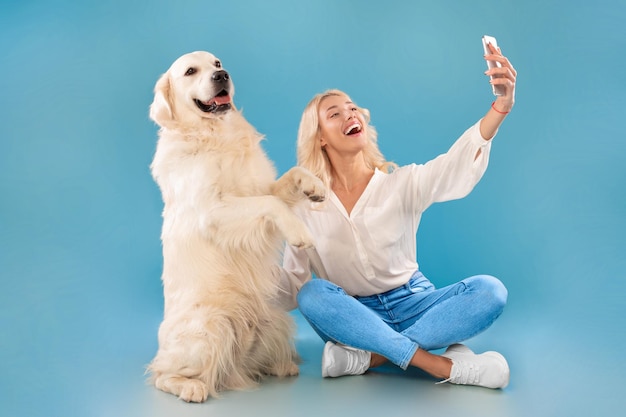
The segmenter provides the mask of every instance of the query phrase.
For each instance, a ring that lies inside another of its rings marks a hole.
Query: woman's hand
[[[498,96],[485,116],[481,121],[480,126],[480,131],[483,138],[489,140],[494,137],[503,120],[513,107],[515,100],[515,89],[517,73],[507,58],[501,54],[500,48],[495,48],[492,44],[488,44],[491,54],[484,55],[486,60],[499,62],[502,66],[486,70],[485,75],[494,77],[490,82],[494,85],[500,86],[504,91],[502,95]]]
[[[515,97],[515,88],[517,72],[515,70],[508,59],[502,55],[500,48],[496,48],[491,44],[487,45],[492,53],[484,56],[485,60],[500,62],[500,67],[496,67],[489,69],[484,73],[488,76],[493,77],[490,81],[491,84],[501,86],[505,93],[497,97],[494,104],[495,110],[505,113],[510,111],[514,105]]]

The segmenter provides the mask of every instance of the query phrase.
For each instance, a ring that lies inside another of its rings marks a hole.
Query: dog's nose
[[[213,73],[212,77],[211,77],[214,82],[219,83],[227,83],[229,80],[229,74],[224,70],[220,70]]]

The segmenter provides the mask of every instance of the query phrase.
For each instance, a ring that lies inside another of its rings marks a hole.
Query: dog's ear
[[[150,118],[160,126],[164,126],[173,120],[173,115],[170,94],[171,90],[170,83],[169,74],[165,73],[160,77],[155,86],[154,91],[154,99],[150,107],[150,113],[149,111]]]

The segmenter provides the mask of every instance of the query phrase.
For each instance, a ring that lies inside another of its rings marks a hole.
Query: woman
[[[507,290],[497,278],[484,275],[470,277],[450,286],[438,289],[417,269],[415,238],[422,212],[433,203],[462,198],[472,190],[486,170],[492,139],[514,103],[516,71],[499,50],[490,45],[490,53],[484,59],[498,61],[502,66],[485,71],[492,83],[504,87],[504,94],[497,97],[484,117],[466,131],[446,153],[425,164],[398,167],[384,159],[377,146],[376,131],[369,124],[369,112],[355,105],[346,94],[338,90],[332,90],[314,97],[304,111],[298,134],[298,162],[325,182],[329,190],[329,200],[318,207],[302,207],[299,214],[316,238],[316,248],[305,250],[287,246],[281,271],[282,300],[287,308],[297,308],[326,343],[322,360],[323,377],[363,374],[368,369],[390,361],[403,369],[414,365],[446,383],[476,385],[491,388],[504,388],[509,382],[509,369],[505,358],[497,352],[488,352],[478,355],[459,342],[472,337],[489,327],[502,312],[507,300]],[[445,346],[446,350],[441,356],[428,352]],[[313,272],[322,279],[311,279]]]

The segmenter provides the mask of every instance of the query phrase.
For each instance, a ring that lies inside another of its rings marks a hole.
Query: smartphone
[[[484,53],[485,55],[493,53],[489,50],[488,44],[490,44],[497,48],[498,47],[496,38],[492,36],[484,35],[482,39]],[[503,86],[493,85],[492,88],[493,94],[497,96],[504,94],[504,90]],[[494,61],[489,61],[488,59],[487,63],[488,69],[496,67],[501,67],[501,63]],[[491,76],[492,79],[499,76]]]

